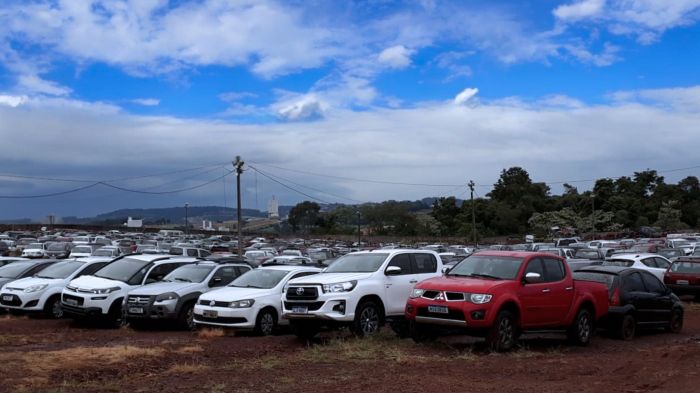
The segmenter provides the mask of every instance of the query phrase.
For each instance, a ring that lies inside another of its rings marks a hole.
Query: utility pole
[[[238,245],[238,251],[239,257],[243,257],[243,249],[242,226],[241,199],[241,193],[240,178],[243,171],[242,166],[243,168],[244,163],[240,156],[236,156],[236,159],[233,163],[236,172],[237,186],[237,223]]]
[[[475,221],[475,216],[474,195],[474,188],[475,184],[471,179],[468,184],[468,186],[470,189],[470,194],[472,213],[472,232],[474,247],[476,250],[477,243],[477,239]]]
[[[357,234],[358,238],[357,242],[358,244],[358,249],[361,249],[361,220],[360,222],[361,214],[359,208],[356,212],[357,216]]]
[[[595,239],[596,230],[595,225],[595,206],[594,199],[595,195],[592,191],[591,194],[592,213],[591,217],[592,225],[593,239],[594,241]]]
[[[188,211],[189,203],[185,203],[185,233],[188,238],[189,234],[189,230],[188,217]]]

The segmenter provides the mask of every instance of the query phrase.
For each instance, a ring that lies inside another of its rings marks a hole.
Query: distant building
[[[275,198],[274,195],[270,201],[269,200],[268,207],[268,218],[279,218],[279,206],[278,202]]]
[[[214,230],[212,221],[203,220],[202,223],[202,229],[208,231],[212,231]]]
[[[143,226],[143,219],[137,220],[132,219],[132,217],[128,217],[128,219],[126,223],[124,225],[129,228],[142,228]]]

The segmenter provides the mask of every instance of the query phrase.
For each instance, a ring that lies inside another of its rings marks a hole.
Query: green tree
[[[658,215],[658,219],[655,223],[655,226],[659,227],[663,231],[669,231],[682,229],[686,229],[687,225],[681,221],[681,210],[676,208],[677,202],[675,201],[669,201],[663,203],[659,211]]]
[[[316,225],[319,217],[320,207],[317,203],[309,201],[304,201],[294,206],[290,211],[288,220],[294,231],[301,229],[308,233],[313,226]]]

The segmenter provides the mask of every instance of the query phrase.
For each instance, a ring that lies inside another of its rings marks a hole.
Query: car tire
[[[636,331],[636,320],[633,315],[629,314],[623,315],[623,317],[618,328],[617,335],[618,338],[627,341],[633,339],[635,335]]]
[[[576,345],[582,346],[586,346],[589,344],[594,331],[592,316],[590,310],[582,307],[577,313],[572,325],[568,330],[567,335],[570,342]]]
[[[351,330],[354,335],[358,337],[366,337],[378,333],[380,330],[382,322],[382,315],[380,307],[373,301],[369,300],[361,303],[358,306],[355,313],[355,318],[351,326]]]
[[[433,341],[438,337],[434,329],[429,326],[419,324],[414,321],[410,321],[408,325],[409,334],[413,341],[417,343],[421,343]]]
[[[667,327],[666,328],[667,331],[675,334],[680,333],[683,327],[683,313],[681,309],[676,308],[672,311],[671,318]]]
[[[486,337],[487,345],[493,350],[497,352],[505,352],[511,350],[515,345],[517,340],[518,334],[517,320],[513,313],[507,310],[503,310],[498,313],[494,324],[489,331]]]
[[[178,322],[179,326],[183,329],[192,331],[196,329],[196,326],[194,320],[194,312],[195,302],[191,301],[182,305],[178,317]]]
[[[275,330],[277,326],[277,313],[273,310],[269,308],[261,310],[258,314],[256,320],[256,324],[254,330],[254,334],[261,336],[267,336],[272,335]]]
[[[108,325],[114,328],[120,328],[126,324],[126,320],[124,311],[120,301],[116,301],[111,307],[107,316]]]
[[[44,313],[49,316],[55,319],[59,319],[63,318],[64,314],[61,304],[61,300],[59,295],[55,295],[46,300],[44,308]]]
[[[320,325],[315,321],[297,320],[290,320],[289,325],[291,332],[299,338],[308,340],[313,338],[319,333],[320,329]]]

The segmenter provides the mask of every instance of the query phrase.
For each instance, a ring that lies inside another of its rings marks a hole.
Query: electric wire
[[[259,173],[263,176],[276,183],[281,185],[286,188],[299,194],[307,197],[319,202],[326,204],[331,204],[331,203],[322,199],[312,196],[294,188],[263,173],[256,170]],[[255,168],[248,165],[251,169],[255,170]]]

